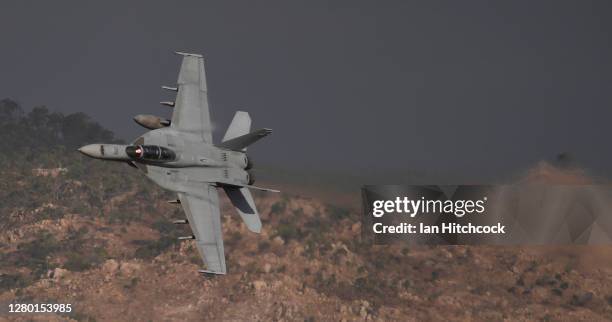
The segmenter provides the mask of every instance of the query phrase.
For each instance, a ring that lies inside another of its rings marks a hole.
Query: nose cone
[[[82,147],[78,149],[78,151],[87,156],[95,158],[99,158],[102,156],[101,151],[101,145],[99,144],[91,144]]]

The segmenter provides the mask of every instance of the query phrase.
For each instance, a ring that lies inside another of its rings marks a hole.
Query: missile
[[[175,106],[175,102],[169,101],[163,101],[159,103],[162,105],[164,105],[169,107],[173,107]]]
[[[178,90],[178,88],[176,87],[165,86],[161,86],[161,88],[167,90],[177,92]]]
[[[175,53],[179,55],[186,56],[190,56],[199,58],[203,58],[203,56],[199,54],[189,53],[176,51]]]
[[[187,224],[188,222],[188,221],[184,219],[179,219],[181,220],[175,220],[174,219],[173,224]]]
[[[195,239],[195,236],[193,235],[189,236],[186,236],[178,237],[179,240],[190,240]]]
[[[171,121],[154,115],[145,115],[141,114],[134,117],[134,121],[138,124],[148,129],[157,129],[169,126],[171,123]]]
[[[168,203],[173,204],[180,204],[180,202],[181,204],[180,199],[174,199],[176,200],[171,200],[167,201]]]

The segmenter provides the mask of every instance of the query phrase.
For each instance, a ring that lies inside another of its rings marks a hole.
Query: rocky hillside
[[[371,246],[361,239],[359,205],[339,207],[328,199],[311,198],[289,194],[256,194],[255,198],[261,213],[264,227],[261,235],[249,233],[223,195],[222,200],[223,231],[229,273],[225,276],[208,277],[197,274],[201,261],[191,241],[179,242],[176,237],[187,235],[189,227],[171,225],[172,220],[184,218],[180,208],[165,202],[176,197],[159,189],[136,171],[124,164],[92,160],[82,157],[70,147],[84,139],[70,130],[73,125],[87,132],[87,138],[112,139],[112,135],[85,118],[57,115],[41,109],[29,114],[8,108],[5,101],[0,106],[2,144],[7,145],[14,132],[5,129],[12,127],[28,140],[38,140],[41,134],[31,130],[32,125],[45,132],[50,144],[37,147],[24,146],[0,157],[0,320],[41,321],[212,321],[219,320],[248,321],[445,321],[604,321],[612,318],[612,247],[553,247],[427,247]],[[4,312],[10,303],[73,303],[74,313],[61,315],[11,315]],[[583,174],[541,165],[527,175],[527,180],[581,182]]]
[[[188,234],[187,228],[171,225],[171,219],[183,217],[179,207],[165,203],[174,196],[155,187],[126,165],[87,160],[75,154],[66,174],[47,176],[24,171],[6,170],[1,173],[0,303],[74,303],[75,313],[54,318],[89,321],[210,320],[276,320],[280,321],[375,320],[417,321],[426,320],[541,320],[545,321],[568,320],[600,321],[612,319],[612,248],[427,247],[373,246],[361,242],[358,212],[303,197],[273,194],[256,194],[264,225],[262,235],[250,234],[223,196],[223,225],[229,275],[211,278],[199,275],[200,260],[191,242],[179,242],[175,237]],[[50,315],[0,315],[0,319],[49,320]]]

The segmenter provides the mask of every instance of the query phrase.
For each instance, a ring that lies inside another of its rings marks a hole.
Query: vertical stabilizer
[[[247,134],[250,132],[251,124],[251,119],[248,113],[241,111],[237,111],[225,134],[222,141],[224,142]]]
[[[228,197],[237,211],[240,215],[249,230],[256,233],[260,233],[262,224],[253,199],[251,194],[248,188],[242,187],[235,187],[223,186],[224,189]]]

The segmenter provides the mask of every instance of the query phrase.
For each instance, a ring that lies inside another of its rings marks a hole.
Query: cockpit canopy
[[[167,148],[154,145],[138,145],[136,146],[132,145],[127,147],[126,148],[126,154],[133,159],[163,162],[172,161],[176,159],[175,153],[171,150]]]

